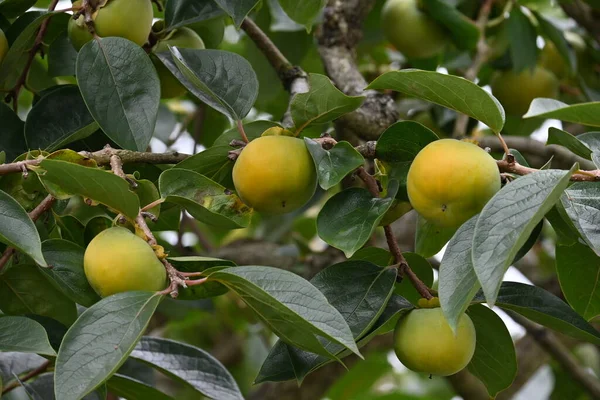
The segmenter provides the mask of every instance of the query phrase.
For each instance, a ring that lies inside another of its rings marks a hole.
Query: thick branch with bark
[[[346,130],[365,140],[375,140],[390,125],[398,120],[399,115],[394,102],[391,96],[374,91],[364,91],[367,82],[359,70],[356,61],[355,47],[362,36],[362,24],[367,15],[375,4],[375,0],[329,0],[324,13],[324,21],[317,33],[320,55],[327,73],[337,87],[347,95],[365,95],[366,99],[361,107],[355,111],[342,116],[337,122]]]

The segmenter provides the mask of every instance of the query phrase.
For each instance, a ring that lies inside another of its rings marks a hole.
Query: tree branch
[[[34,222],[38,220],[46,211],[50,209],[56,199],[52,195],[48,195],[45,199],[36,206],[29,214],[29,216]],[[16,250],[12,247],[7,247],[4,252],[0,258],[0,272],[10,259]]]
[[[518,323],[523,326],[526,330],[540,346],[554,358],[568,374],[584,388],[593,399],[600,399],[600,381],[587,372],[578,362],[563,343],[557,339],[555,335],[551,332],[537,324],[513,312],[508,312],[511,317]]]
[[[32,370],[19,380],[21,381],[16,381],[8,385],[2,390],[1,394],[4,395],[22,385],[20,382],[25,382],[47,371],[51,364],[51,361],[46,361],[38,367]]]
[[[485,33],[486,25],[488,21],[492,6],[494,0],[485,0],[480,9],[476,24],[480,32],[480,36],[477,45],[477,51],[471,65],[465,73],[464,77],[471,81],[475,81],[481,69],[489,57],[489,47],[486,42]],[[469,116],[465,114],[459,113],[456,119],[453,133],[453,137],[461,137],[466,135],[467,125],[468,127]]]
[[[364,91],[367,82],[360,72],[356,63],[354,48],[362,36],[362,22],[375,4],[375,0],[330,0],[324,12],[324,20],[316,35],[319,45],[319,51],[327,74],[338,88],[348,95],[365,95],[366,99],[360,108],[341,117],[337,122],[346,130],[365,140],[375,140],[386,128],[397,120],[399,116],[394,102],[391,96],[374,91]]]
[[[568,16],[572,18],[590,34],[594,38],[597,43],[600,43],[600,16],[597,11],[587,4],[580,0],[572,0],[570,1],[560,1],[559,4]]]

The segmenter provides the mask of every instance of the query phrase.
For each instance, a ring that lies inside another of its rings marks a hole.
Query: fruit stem
[[[430,299],[433,297],[429,289],[418,277],[410,267],[407,261],[403,255],[396,238],[390,225],[385,225],[384,230],[387,243],[390,251],[394,257],[396,263],[395,266],[398,272],[398,277],[407,277],[415,288],[423,298]],[[362,166],[357,169],[357,175],[362,179],[370,193],[375,197],[380,197],[380,193],[379,186],[375,178],[371,175]]]
[[[141,209],[141,212],[145,212],[155,207],[160,204],[161,204],[165,201],[164,198],[160,198],[148,204]]]
[[[244,129],[243,124],[241,120],[238,120],[237,123],[237,128],[242,138],[242,139],[245,143],[249,143],[249,141]]]
[[[160,260],[166,269],[170,284],[167,288],[158,293],[162,295],[169,295],[173,298],[177,298],[179,287],[187,288],[188,284],[197,285],[206,282],[206,278],[193,281],[188,281],[186,277],[164,258]],[[150,246],[154,246],[157,245],[157,240],[148,226],[144,218],[144,211],[140,210],[135,219],[136,225],[143,231],[147,241]],[[110,162],[111,168],[114,174],[126,180],[126,176],[123,170],[123,164],[121,159],[117,154],[113,153],[110,157]],[[107,145],[104,150],[110,152],[114,150]],[[149,207],[152,203],[148,205]]]

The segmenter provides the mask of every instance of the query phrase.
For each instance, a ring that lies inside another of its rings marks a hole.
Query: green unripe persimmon
[[[177,29],[164,39],[159,41],[153,49],[153,53],[169,52],[169,45],[180,48],[203,49],[205,48],[203,41],[197,33],[187,27],[183,27]],[[161,98],[172,98],[182,96],[188,91],[160,60],[156,57],[151,57],[160,78]]]
[[[2,29],[0,29],[0,64],[1,64],[5,56],[8,51],[9,45],[6,37]]]
[[[476,333],[475,328],[470,317],[464,314],[460,317],[455,334],[450,327],[442,312],[441,307],[416,309],[410,312],[398,321],[394,334],[395,353],[400,361],[409,369],[418,372],[441,376],[453,375],[466,367],[472,358],[475,350],[476,340]]]
[[[542,66],[538,66],[532,71],[527,69],[520,72],[516,72],[512,70],[500,72],[494,77],[491,83],[492,94],[498,99],[504,108],[507,114],[521,116],[527,112],[532,101],[536,98],[554,98],[558,96],[559,82],[554,74]]]
[[[484,150],[472,143],[451,139],[441,139],[433,142],[424,147],[417,155],[412,163],[407,176],[407,191],[410,202],[414,209],[426,219],[438,226],[448,228],[457,228],[482,209],[489,200],[500,188],[501,184],[499,171],[495,160]]]
[[[420,9],[417,0],[387,0],[382,10],[382,24],[384,33],[387,38],[394,46],[399,51],[408,58],[415,58],[415,59],[431,57],[442,52],[448,43],[447,39],[448,35],[439,24]]]
[[[115,36],[125,38],[141,46],[145,44],[148,39],[151,29],[153,17],[153,12],[152,5],[150,0],[109,0],[106,4],[95,12],[93,17],[95,29],[98,36],[103,37],[108,37]],[[71,42],[77,51],[93,38],[88,29],[84,21],[84,16],[80,16],[77,20],[71,19],[68,25],[68,31]],[[81,2],[78,1],[73,4],[76,7],[81,6]]]
[[[291,212],[305,205],[312,197],[316,189],[317,178],[314,163],[303,140],[294,137],[284,136],[263,136],[252,141],[245,147],[236,161],[233,170],[233,181],[236,190],[242,201],[257,211],[269,214],[279,214]]]
[[[145,291],[159,291],[166,287],[167,278],[166,271],[161,261],[157,258],[153,249],[146,241],[122,227],[113,227],[100,232],[87,246],[84,257],[84,268],[85,274],[91,286],[102,298],[121,292],[138,290]]]

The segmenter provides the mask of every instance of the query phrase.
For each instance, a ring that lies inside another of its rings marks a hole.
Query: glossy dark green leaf
[[[299,2],[294,0],[278,0],[281,7],[292,20],[306,27],[309,32],[316,19],[327,2],[326,0],[308,0]]]
[[[212,273],[208,279],[220,282],[238,294],[259,316],[267,326],[285,342],[306,350],[331,358],[335,358],[335,354],[331,354],[318,339],[324,338],[337,343],[360,355],[353,338],[352,333],[347,323],[339,312],[330,304],[322,293],[310,283],[299,276],[288,271],[270,267],[252,266],[234,267]]]
[[[600,314],[600,257],[591,249],[585,245],[577,242],[569,246],[565,245],[556,245],[556,268],[562,292],[570,305],[582,316],[589,321]]]
[[[409,162],[413,160],[421,149],[422,149],[428,144],[438,139],[437,135],[428,128],[421,124],[413,121],[399,121],[388,127],[377,141],[376,154],[377,158],[383,161],[395,163],[400,162]]]
[[[0,150],[6,154],[6,160],[11,161],[27,151],[27,147],[24,134],[24,123],[13,111],[7,104],[0,102],[0,119],[2,123],[0,126],[0,135],[3,139],[0,143]]]
[[[374,198],[366,189],[358,188],[346,189],[330,198],[321,210],[317,218],[317,229],[319,237],[332,246],[342,250],[349,258],[367,242],[392,203],[398,187],[396,182],[395,186],[389,189],[388,197],[382,198]]]
[[[88,42],[79,52],[76,67],[76,74],[81,93],[90,112],[107,136],[121,147],[129,150],[146,151],[154,131],[160,99],[160,83],[155,69],[149,57],[141,47],[126,39],[118,37],[110,37]]]
[[[423,257],[428,258],[437,254],[452,237],[457,230],[454,228],[445,228],[435,225],[419,215],[417,217],[417,224],[415,236],[415,252]]]
[[[13,198],[4,192],[0,190],[0,242],[4,243],[11,246],[33,258],[35,262],[46,268],[47,264],[42,253],[40,236],[34,223],[20,204]]]
[[[40,163],[42,170],[36,170],[43,183],[47,181],[59,187],[66,194],[58,197],[70,197],[70,195],[79,195],[106,205],[122,213],[130,218],[136,218],[140,208],[138,197],[129,190],[129,184],[123,179],[115,175],[111,172],[95,168],[87,167],[64,161],[46,159]]]
[[[568,132],[552,127],[548,130],[548,137],[547,144],[550,145],[551,144],[560,145],[567,148],[572,152],[579,156],[587,159],[591,159],[591,155],[592,151],[588,147],[588,146],[581,142],[579,139]]]
[[[61,239],[51,239],[43,242],[42,245],[43,254],[51,268],[41,270],[59,290],[72,300],[86,307],[90,307],[100,299],[91,287],[88,282],[84,272],[83,261],[85,249],[72,242]]]
[[[77,52],[72,45],[66,32],[53,41],[48,51],[48,72],[50,77],[70,76],[74,76],[76,72],[76,68]]]
[[[17,316],[0,316],[0,352],[11,352],[34,353],[52,356],[57,355],[48,340],[48,336],[42,325],[35,321],[29,318]]]
[[[98,387],[123,364],[145,330],[161,298],[158,294],[147,292],[124,292],[103,299],[85,311],[69,330],[65,336],[57,357],[55,371],[55,392],[56,398],[67,400],[78,400]]]
[[[234,262],[228,260],[224,260],[216,258],[197,256],[187,256],[183,257],[169,257],[168,259],[175,268],[182,272],[200,272],[219,267],[224,267],[237,266]],[[204,284],[191,286],[179,289],[179,293],[178,300],[191,300],[214,297],[221,295],[228,292],[228,288],[220,283],[216,282],[205,282]]]
[[[392,293],[396,277],[396,270],[392,268],[386,269],[365,261],[346,261],[329,267],[317,274],[310,282],[323,293],[331,305],[337,309],[348,323],[353,335],[356,340],[364,336],[378,319],[383,311]],[[271,350],[261,369],[255,383],[296,379],[300,382],[311,372],[331,361],[329,358],[298,349],[279,340]],[[321,340],[330,353],[340,354],[344,351],[344,347],[336,343]]]
[[[213,1],[182,0],[175,1],[171,0],[166,3],[165,12],[165,21],[167,29],[173,29],[191,24],[197,22],[207,20],[223,14],[223,10]]]
[[[254,104],[258,94],[258,81],[255,73],[249,62],[241,56],[234,53],[218,50],[200,50],[171,47],[169,52],[156,54],[165,65],[186,87],[191,93],[213,108],[235,120],[240,120],[246,116]]]
[[[37,0],[4,0],[0,2],[0,12],[4,17],[12,19],[17,17],[26,11],[30,8],[35,4]]]
[[[56,89],[39,100],[28,114],[25,126],[25,136],[28,148],[52,151],[63,147],[67,144],[88,137],[98,129],[98,125],[89,112],[77,86],[66,85]]]
[[[382,267],[388,266],[393,264],[394,260],[392,254],[387,250],[382,248],[376,247],[366,247],[356,251],[353,255],[349,260],[353,260],[357,261],[361,260],[366,261],[378,265]]]
[[[243,20],[254,7],[258,2],[258,0],[213,0],[230,16],[231,16],[236,26],[239,27]]]
[[[315,164],[317,171],[320,186],[326,190],[339,184],[344,177],[364,163],[364,159],[360,153],[349,143],[345,141],[338,142],[334,147],[329,150],[325,150],[320,144],[309,138],[303,138]]]
[[[0,276],[0,308],[3,313],[10,315],[25,315],[34,314],[52,318],[69,327],[78,316],[75,304],[54,287],[41,272],[37,266],[20,264],[12,266]]]
[[[467,313],[473,322],[476,330],[476,348],[472,359],[468,366],[469,371],[483,382],[486,387],[491,398],[495,398],[497,394],[510,386],[516,377],[517,369],[517,362],[515,348],[510,333],[501,318],[493,310],[481,305],[474,305],[468,309]]]
[[[172,400],[174,399],[155,388],[145,383],[128,376],[119,374],[115,374],[106,382],[107,386],[111,393],[113,393],[121,398],[129,400]]]
[[[228,145],[216,145],[207,149],[184,160],[175,166],[175,168],[194,171],[228,188],[234,189],[232,175],[234,163],[228,156],[230,151],[235,149]]]
[[[231,375],[222,364],[208,353],[198,348],[185,344],[166,339],[149,337],[143,337],[133,351],[131,357],[149,364],[166,374],[190,386],[203,395],[216,400],[244,400],[237,384]]]
[[[423,0],[423,8],[427,15],[434,19],[446,28],[450,33],[454,43],[458,48],[472,50],[476,48],[480,33],[479,29],[473,21],[468,18],[453,5],[443,0]]]
[[[512,64],[515,71],[521,71],[528,68],[533,69],[537,62],[537,55],[538,51],[536,43],[537,36],[537,32],[535,28],[528,17],[522,12],[520,7],[512,7],[508,21],[508,34]]]
[[[159,186],[161,194],[166,201],[178,204],[185,208],[196,219],[207,224],[232,229],[248,226],[252,210],[241,201],[238,196],[232,193],[224,187],[202,175],[192,171],[174,168],[162,173],[159,179]]]
[[[472,251],[473,265],[476,274],[486,296],[487,301],[490,305],[494,305],[504,275],[519,250],[525,243],[539,222],[558,200],[568,185],[571,176],[578,167],[576,164],[570,171],[556,170],[550,170],[538,171],[521,177],[502,188],[486,205],[481,212],[476,225]]]
[[[504,124],[505,116],[504,111],[498,100],[476,84],[461,77],[436,72],[411,69],[388,72],[375,79],[367,88],[372,89],[389,89],[401,92],[454,110],[470,116],[486,124],[495,132],[501,131]]]
[[[559,298],[539,287],[515,282],[503,282],[496,303],[498,307],[514,311],[542,325],[575,338],[596,344],[600,344],[600,333],[568,305]],[[485,301],[483,293],[479,292],[474,301],[481,302]]]
[[[561,102],[557,100],[545,98],[538,98],[533,100],[528,111],[522,118],[558,119],[566,122],[570,122],[597,127],[600,126],[600,102],[581,103],[570,105]]]
[[[561,202],[565,210],[573,225],[577,230],[588,245],[600,256],[600,182],[576,182],[569,187],[561,198]]]
[[[353,111],[360,107],[364,100],[364,96],[348,96],[335,87],[331,81],[327,76],[318,74],[309,74],[309,84],[310,88],[308,92],[296,94],[293,98],[290,105],[291,114],[295,125],[295,133],[298,134],[311,124],[321,124],[332,121],[345,114]]]

